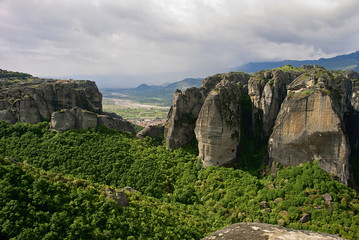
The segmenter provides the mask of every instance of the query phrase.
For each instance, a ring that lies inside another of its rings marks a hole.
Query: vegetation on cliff
[[[220,228],[238,222],[260,222],[280,225],[292,228],[321,231],[333,234],[338,234],[347,239],[359,239],[359,197],[357,192],[334,180],[316,164],[306,163],[296,167],[282,169],[276,175],[259,178],[239,169],[214,167],[202,169],[191,146],[173,151],[167,150],[163,145],[148,138],[141,140],[135,139],[132,135],[118,132],[102,127],[85,130],[73,130],[62,133],[49,131],[47,122],[31,125],[23,123],[11,124],[0,122],[0,194],[0,233],[2,238],[44,239],[118,239],[198,239]],[[118,207],[114,201],[106,197],[104,191],[108,185],[118,189],[129,185],[139,192],[126,192],[130,205],[124,208]]]

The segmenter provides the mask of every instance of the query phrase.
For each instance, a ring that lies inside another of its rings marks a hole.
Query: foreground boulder
[[[217,231],[202,239],[203,240],[269,240],[267,239],[275,240],[279,240],[283,239],[290,240],[345,240],[338,236],[310,231],[300,230],[295,230],[286,228],[279,226],[267,224],[259,223],[238,223]]]
[[[112,118],[106,115],[98,115],[95,113],[84,110],[77,107],[70,110],[66,109],[53,113],[51,117],[50,127],[53,129],[61,132],[73,129],[87,129],[92,127],[101,126],[105,126],[109,128],[114,129],[118,131],[125,131],[135,133],[135,130],[132,125],[128,121],[121,119],[116,118]]]

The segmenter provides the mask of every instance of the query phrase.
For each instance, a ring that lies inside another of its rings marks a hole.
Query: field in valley
[[[141,126],[145,126],[151,124],[158,124],[163,123],[169,111],[169,107],[164,107],[155,105],[150,103],[148,104],[142,104],[128,99],[116,98],[103,98],[103,110],[106,112],[113,112],[117,114],[125,119],[130,121]]]

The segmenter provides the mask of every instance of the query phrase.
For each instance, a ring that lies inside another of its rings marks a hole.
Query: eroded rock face
[[[147,137],[147,136],[153,138],[154,138],[158,137],[164,133],[164,125],[157,125],[153,126],[147,126],[142,130],[138,133],[137,133],[136,137],[141,139]]]
[[[109,116],[105,115],[97,115],[97,125],[100,126],[105,126],[108,128],[114,129],[118,131],[126,131],[135,134],[135,130],[131,123],[121,118],[113,118]]]
[[[203,167],[228,165],[237,158],[237,150],[240,139],[240,110],[241,88],[239,84],[225,80],[224,80],[217,84],[215,89],[210,92],[205,101],[202,107],[196,122],[195,132],[196,138],[198,142],[199,156],[202,159]]]
[[[270,134],[274,125],[275,120],[282,104],[287,94],[287,85],[291,83],[296,78],[302,74],[304,70],[290,66],[286,66],[279,69],[265,70],[255,73],[250,79],[248,83],[248,94],[251,98],[253,113],[252,119],[254,128],[258,128],[263,130],[262,137],[267,138]]]
[[[76,107],[70,110],[66,109],[53,113],[51,117],[50,127],[55,130],[63,132],[72,129],[87,129],[93,127],[99,126],[103,126],[120,131],[129,131],[127,132],[135,133],[133,126],[128,122],[124,120],[110,117],[106,115],[98,115],[95,113],[84,110]]]
[[[183,146],[192,140],[195,136],[194,132],[195,124],[197,118],[205,98],[203,89],[189,88],[183,93],[179,90],[174,93],[173,104],[169,112],[164,131],[164,136],[166,143],[167,148],[172,149],[177,149]]]
[[[7,110],[4,110],[0,111],[0,119],[5,121],[11,124],[15,123],[16,121],[16,120],[12,114]]]
[[[202,80],[202,88],[192,88],[188,89],[183,93],[179,90],[174,93],[173,103],[166,122],[164,133],[166,144],[169,149],[176,149],[183,146],[191,141],[195,136],[194,130],[195,128],[198,115],[207,96],[220,82],[225,80],[231,82],[239,82],[247,85],[249,77],[246,73],[234,72],[232,73],[222,74],[218,74],[206,78]]]
[[[306,239],[311,240],[345,240],[338,236],[322,233],[310,231],[289,229],[279,226],[267,224],[259,223],[238,223],[215,232],[202,239],[205,240],[245,240],[251,239],[260,240],[279,240],[283,239],[290,240]]]
[[[34,79],[33,81],[29,80],[26,84],[18,85],[11,88],[5,88],[0,90],[0,110],[7,111],[12,115],[16,122],[19,121],[35,124],[45,119],[50,119],[52,113],[64,109],[70,109],[76,106],[86,110],[98,113],[102,113],[102,95],[99,91],[95,83],[95,82],[90,81],[58,80],[48,80]],[[0,116],[0,119],[7,120],[5,119]]]
[[[270,137],[268,146],[269,156],[271,160],[287,166],[294,166],[307,161],[319,160],[319,166],[324,170],[337,176],[342,182],[347,184],[349,177],[349,167],[348,158],[350,153],[350,149],[348,139],[344,131],[345,127],[343,116],[350,106],[348,106],[348,83],[350,86],[350,81],[342,75],[323,70],[314,70],[301,76],[288,86],[288,95],[283,103],[275,124],[272,135]]]

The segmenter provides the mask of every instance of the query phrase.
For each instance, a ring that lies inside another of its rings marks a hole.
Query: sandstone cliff
[[[215,89],[210,92],[205,101],[198,116],[196,123],[195,132],[196,138],[198,142],[199,156],[202,159],[203,167],[228,165],[236,159],[237,155],[237,150],[240,139],[240,111],[241,89],[240,84],[227,80],[223,80],[217,84]]]
[[[173,104],[168,115],[164,131],[164,135],[167,147],[171,149],[176,149],[183,146],[191,141],[195,136],[194,130],[196,125],[196,121],[207,96],[221,81],[226,80],[230,82],[240,82],[246,84],[249,78],[249,75],[238,72],[231,72],[233,73],[222,74],[218,74],[206,78],[202,80],[202,88],[192,88],[188,89],[183,93],[179,90],[174,93]]]
[[[205,98],[204,89],[190,88],[183,93],[179,89],[174,93],[173,104],[169,112],[165,126],[164,132],[164,136],[166,143],[167,148],[172,149],[177,149],[183,146],[192,140],[195,136],[194,132],[195,124],[197,118]]]
[[[36,123],[46,119],[50,119],[52,113],[62,109],[70,109],[76,106],[86,110],[98,113],[102,113],[102,95],[99,91],[95,83],[91,81],[85,81],[41,79],[28,75],[20,79],[15,77],[0,78],[2,85],[0,92],[0,119],[13,123],[18,121],[30,123]]]
[[[359,74],[351,71],[327,71],[323,68],[318,66],[304,66],[300,68],[286,66],[276,69],[264,70],[254,74],[250,79],[243,73],[218,74],[204,79],[201,88],[192,88],[183,93],[178,90],[174,96],[174,103],[169,114],[165,130],[165,138],[168,148],[176,149],[183,146],[195,136],[198,142],[199,156],[202,160],[204,167],[216,165],[223,166],[235,162],[246,168],[243,164],[252,164],[247,153],[242,163],[240,158],[247,150],[242,148],[247,145],[240,144],[240,139],[245,140],[250,139],[250,132],[259,137],[260,141],[255,139],[258,149],[264,149],[268,145],[269,164],[276,162],[286,166],[293,166],[304,162],[318,160],[321,168],[337,177],[341,181],[347,184],[350,177],[349,158],[354,151],[359,156]],[[242,108],[248,93],[251,107]],[[246,109],[245,120],[241,112],[241,108]],[[251,156],[259,153],[254,151]]]
[[[305,70],[290,66],[285,66],[277,69],[263,70],[252,75],[248,84],[248,95],[250,96],[252,104],[252,117],[254,129],[260,130],[260,136],[267,140],[273,128],[276,117],[285,98],[287,93],[287,85],[304,72]]]
[[[350,110],[353,109],[353,86],[357,80],[348,78],[348,73],[327,71],[321,68],[317,68],[303,74],[290,84],[288,86],[288,94],[277,117],[273,132],[270,137],[268,146],[269,156],[271,160],[287,166],[292,166],[297,165],[302,162],[311,161],[317,159],[322,169],[336,176],[343,182],[347,184],[349,177],[349,165],[350,145],[346,134],[344,116],[350,114]]]

